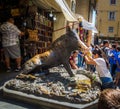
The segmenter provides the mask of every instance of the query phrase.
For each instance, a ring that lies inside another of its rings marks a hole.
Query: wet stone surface
[[[63,67],[55,67],[50,69],[49,70],[50,73],[46,75],[42,74],[37,77],[33,75],[29,74],[28,75],[20,74],[15,77],[17,78],[8,81],[5,87],[8,89],[13,90],[20,92],[23,92],[28,94],[32,94],[38,97],[40,96],[41,97],[50,98],[56,100],[68,102],[77,103],[87,103],[91,102],[95,100],[99,97],[100,93],[100,81],[98,75],[84,70],[76,70],[74,71],[75,75],[76,76],[71,78]]]

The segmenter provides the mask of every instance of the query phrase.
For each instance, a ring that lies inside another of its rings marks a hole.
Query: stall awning
[[[78,17],[79,18],[82,20],[82,24],[83,28],[87,30],[91,30],[95,33],[99,33],[98,32],[95,26],[93,26],[95,25],[91,23],[86,20],[80,15],[78,15],[72,12],[67,4],[65,0],[55,0],[56,2],[60,7],[65,17],[68,21],[74,21],[72,22],[78,21]]]
[[[63,12],[64,15],[67,21],[72,21],[73,22],[78,21],[78,18],[81,18],[82,22],[83,28],[87,30],[91,30],[95,33],[99,33],[98,32],[95,26],[91,23],[86,20],[80,15],[79,16],[72,12],[67,3],[66,4],[66,0],[32,0],[33,3],[38,6],[43,8],[44,9],[49,9],[47,10],[53,9],[57,11],[58,12]]]
[[[44,9],[49,10],[53,9],[58,12],[61,12],[61,8],[59,6],[55,1],[56,0],[32,0],[32,1],[35,5]]]

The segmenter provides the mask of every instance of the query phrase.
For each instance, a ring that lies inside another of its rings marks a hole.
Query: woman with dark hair
[[[110,89],[104,89],[106,90],[102,91],[98,102],[98,109],[120,109],[120,90]]]
[[[97,49],[93,50],[92,55],[93,53],[93,58],[89,56],[88,52],[90,51],[86,50],[88,51],[85,51],[84,55],[85,53],[85,59],[87,64],[94,65],[96,66],[96,70],[98,73],[100,77],[102,84],[102,90],[108,88],[114,88],[114,85],[112,77],[108,69],[108,66],[104,58],[102,58],[102,53],[100,49],[96,48]]]

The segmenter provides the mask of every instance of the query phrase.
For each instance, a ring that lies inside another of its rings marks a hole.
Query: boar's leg
[[[63,64],[65,68],[71,77],[75,76],[74,75],[73,72],[72,72],[70,67],[69,62],[64,62]]]

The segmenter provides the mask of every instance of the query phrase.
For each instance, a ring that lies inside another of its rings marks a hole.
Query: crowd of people
[[[99,75],[102,83],[102,91],[103,89],[112,88],[120,88],[120,47],[118,43],[117,42],[109,43],[109,41],[105,40],[104,40],[102,44],[98,46],[98,45],[92,46],[86,49],[82,50],[82,52],[77,50],[73,51],[71,55],[69,60],[71,68],[74,69],[78,69],[80,68],[90,70],[92,72],[98,72]]]

